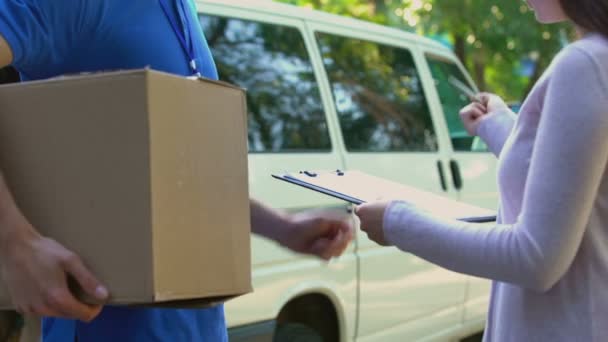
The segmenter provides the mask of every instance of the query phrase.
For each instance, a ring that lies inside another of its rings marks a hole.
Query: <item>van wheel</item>
[[[324,342],[320,334],[313,329],[303,324],[297,323],[285,323],[283,324],[279,324],[276,328],[275,333],[273,338],[273,342]]]

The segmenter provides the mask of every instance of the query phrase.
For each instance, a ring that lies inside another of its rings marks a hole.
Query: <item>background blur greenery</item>
[[[543,25],[536,22],[534,14],[523,1],[513,0],[274,0],[277,1],[362,19],[412,32],[435,39],[452,48],[463,62],[481,90],[495,92],[510,102],[518,102],[522,100],[549,64],[552,58],[573,36],[573,30],[567,25]]]

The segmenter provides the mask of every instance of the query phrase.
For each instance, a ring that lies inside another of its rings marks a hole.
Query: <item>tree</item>
[[[497,92],[508,99],[515,100],[523,98],[531,89],[550,62],[555,54],[563,46],[564,38],[570,33],[564,25],[547,26],[537,23],[533,14],[524,3],[513,1],[460,0],[433,0],[433,10],[421,17],[424,33],[433,35],[446,34],[450,36],[457,54],[469,69],[481,89]]]
[[[477,0],[280,0],[279,1],[363,19],[432,37],[450,45],[471,73],[480,89],[495,92],[509,100],[521,100],[530,90],[550,62],[555,53],[563,46],[565,39],[571,35],[571,30],[563,25],[546,26],[537,23],[533,14],[524,3],[517,1]]]

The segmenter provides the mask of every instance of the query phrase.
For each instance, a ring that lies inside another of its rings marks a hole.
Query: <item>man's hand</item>
[[[84,321],[90,321],[100,313],[102,307],[85,304],[77,300],[70,291],[68,285],[68,276],[72,277],[85,293],[100,302],[106,301],[108,297],[108,292],[88,270],[76,255],[53,240],[40,236],[29,224],[24,223],[25,219],[21,219],[13,222],[0,221],[1,225],[28,225],[29,227],[15,230],[14,234],[4,235],[0,244],[0,271],[17,310],[24,314],[40,316],[60,317],[78,319]]]
[[[288,225],[281,229],[277,240],[280,244],[296,252],[300,253],[313,255],[326,260],[340,256],[348,246],[354,235],[352,225],[348,223],[348,216],[324,211],[308,211],[303,213],[294,214],[288,217]]]
[[[384,214],[390,202],[376,202],[374,203],[364,204],[357,207],[355,213],[359,217],[361,230],[365,232],[371,240],[382,246],[390,246],[390,243],[386,240],[383,226]]]
[[[353,228],[348,222],[349,215],[332,212],[317,210],[312,210],[295,214],[288,214],[282,211],[273,209],[254,199],[250,199],[252,232],[273,240],[284,246],[298,253],[314,255],[327,260],[342,254],[353,237]]]

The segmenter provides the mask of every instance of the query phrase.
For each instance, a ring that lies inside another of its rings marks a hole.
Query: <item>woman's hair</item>
[[[587,31],[599,33],[608,38],[608,0],[558,0],[567,16],[577,25]]]

